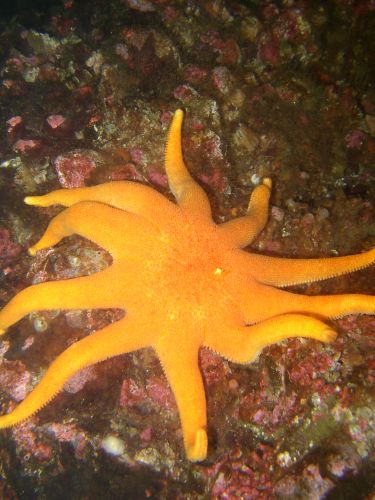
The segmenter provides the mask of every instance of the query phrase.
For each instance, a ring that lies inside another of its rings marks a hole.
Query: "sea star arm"
[[[240,363],[247,363],[253,361],[264,347],[288,338],[297,336],[313,338],[325,342],[330,342],[335,339],[336,333],[324,323],[317,319],[299,314],[286,314],[272,318],[251,326],[226,330],[224,325],[222,332],[218,331],[208,331],[204,345],[232,361]]]
[[[43,236],[34,246],[29,249],[29,253],[33,255],[40,250],[56,244],[63,238],[74,234],[78,234],[96,243],[109,251],[114,258],[126,258],[131,260],[137,256],[138,260],[149,248],[147,243],[151,240],[143,238],[146,230],[150,239],[158,238],[158,232],[152,224],[142,217],[96,202],[80,202],[64,210],[52,220]]]
[[[264,227],[268,218],[268,211],[272,182],[270,178],[264,178],[263,183],[255,188],[250,198],[247,211],[247,215],[229,221],[220,225],[219,228],[227,237],[233,245],[238,248],[243,248],[250,244],[257,236]]]
[[[317,281],[334,277],[343,274],[355,271],[370,265],[375,262],[375,248],[364,253],[352,255],[326,258],[298,259],[272,257],[255,254],[247,254],[243,252],[238,257],[238,264],[243,270],[247,268],[252,277],[261,283],[276,286],[287,286]]]
[[[147,186],[133,182],[121,181],[116,181],[90,187],[56,190],[41,196],[27,196],[24,201],[29,205],[45,207],[53,205],[62,205],[67,207],[83,201],[95,201],[107,204],[120,209],[140,215],[155,223],[162,224],[167,223],[171,218],[175,217],[179,208],[158,192]]]
[[[177,345],[174,348],[169,342],[164,346],[157,346],[156,350],[167,378],[175,397],[179,411],[183,434],[185,450],[188,459],[193,462],[205,460],[207,454],[206,411],[206,401],[203,383],[200,371],[198,365],[198,348],[192,349],[187,346],[181,350],[181,346]]]
[[[244,295],[240,301],[246,323],[254,323],[275,316],[288,313],[310,314],[318,317],[335,318],[350,314],[362,313],[369,314],[375,314],[375,297],[370,295],[356,294],[305,296],[277,289],[265,285],[257,284],[251,287],[252,291]],[[257,304],[255,309],[254,303]]]
[[[198,214],[200,218],[205,218],[211,222],[211,207],[207,196],[204,191],[194,180],[187,169],[183,159],[181,143],[181,130],[183,118],[183,111],[178,108],[173,117],[168,136],[165,154],[165,166],[170,188],[176,199],[179,206],[192,213]]]
[[[62,389],[65,382],[75,373],[82,368],[114,356],[139,349],[147,346],[146,337],[137,325],[125,318],[98,331],[73,344],[57,357],[48,369],[40,382],[26,398],[10,413],[0,417],[0,429],[14,425],[28,418],[44,406]]]
[[[6,304],[0,312],[0,333],[4,333],[6,329],[26,315],[34,311],[43,310],[66,309],[83,309],[106,308],[120,307],[129,299],[130,305],[133,298],[132,293],[123,287],[120,291],[116,275],[116,270],[115,265],[93,275],[64,280],[46,282],[33,285],[22,290]]]

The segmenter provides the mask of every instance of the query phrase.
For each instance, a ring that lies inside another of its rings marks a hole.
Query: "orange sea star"
[[[171,125],[166,150],[166,170],[170,187],[177,201],[177,206],[151,188],[132,182],[113,182],[93,187],[53,191],[47,195],[25,198],[26,204],[42,206],[60,204],[68,207],[51,221],[44,235],[30,250],[31,255],[44,248],[54,245],[66,236],[76,233],[109,250],[113,258],[113,265],[93,275],[62,281],[40,283],[22,290],[0,311],[0,327],[3,331],[25,315],[35,310],[97,308],[123,308],[127,316],[72,345],[57,357],[33,391],[10,413],[0,417],[0,428],[13,425],[29,417],[44,405],[61,389],[68,378],[81,368],[107,358],[150,346],[155,349],[177,401],[187,457],[193,461],[204,460],[207,454],[206,402],[198,361],[199,347],[205,346],[238,363],[249,363],[266,345],[294,336],[310,337],[326,342],[335,339],[335,332],[316,317],[335,317],[350,313],[375,313],[375,297],[366,295],[302,296],[273,288],[324,279],[369,265],[375,260],[375,249],[358,255],[317,259],[284,259],[253,254],[240,249],[251,243],[267,222],[271,180],[267,178],[254,191],[250,199],[247,215],[220,225],[213,223],[208,198],[202,189],[191,177],[183,161],[181,147],[182,110],[177,110]]]

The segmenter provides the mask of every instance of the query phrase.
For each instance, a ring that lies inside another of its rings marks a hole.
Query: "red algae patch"
[[[17,153],[26,155],[29,154],[38,152],[41,149],[42,145],[42,141],[38,139],[19,139],[14,143],[13,148],[13,150]]]
[[[66,117],[60,114],[54,114],[47,117],[45,124],[47,132],[52,136],[57,137],[64,137],[72,135],[72,124],[70,120]]]
[[[14,257],[18,256],[23,248],[12,240],[10,233],[8,229],[0,227],[0,268],[2,263],[6,263]]]
[[[83,187],[97,166],[95,160],[87,152],[81,151],[74,151],[59,156],[55,159],[54,164],[61,186],[65,188],[70,188]]]
[[[30,372],[27,371],[25,365],[19,361],[14,361],[0,360],[0,388],[7,393],[18,402],[22,401],[26,396],[31,377]]]

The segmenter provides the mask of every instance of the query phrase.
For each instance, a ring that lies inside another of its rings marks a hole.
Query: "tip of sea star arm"
[[[51,241],[51,243],[48,242],[44,243],[44,239],[41,238],[37,243],[30,247],[29,246],[28,252],[30,256],[35,256],[38,251],[53,245],[56,242]]]
[[[182,121],[184,114],[183,110],[181,109],[177,109],[174,114],[174,118],[179,121]]]
[[[43,206],[43,201],[42,203],[43,196],[28,196],[24,198],[24,202],[28,205],[33,206]]]
[[[207,449],[208,443],[207,434],[204,429],[199,429],[196,434],[196,437],[194,445],[188,449],[186,451],[188,459],[193,462],[199,462],[205,460],[207,456]]]
[[[34,197],[30,196],[28,196],[24,198],[24,202],[29,205],[33,205],[34,203]]]
[[[332,329],[328,327],[322,332],[322,336],[321,340],[324,342],[329,343],[334,342],[337,336],[337,332]]]
[[[46,207],[53,205],[63,205],[68,206],[72,203],[66,202],[66,198],[75,197],[77,192],[82,190],[75,188],[77,189],[61,189],[49,192],[43,195],[37,196],[26,196],[24,199],[24,203],[31,206]],[[79,199],[76,201],[80,201]]]
[[[263,177],[262,184],[266,186],[270,189],[272,188],[272,179],[268,177],[265,177],[264,179]]]
[[[37,252],[37,248],[36,250],[34,246],[33,246],[29,248],[28,251],[29,255],[31,256],[35,256]]]

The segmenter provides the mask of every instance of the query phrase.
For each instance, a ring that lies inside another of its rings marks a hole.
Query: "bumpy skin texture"
[[[173,203],[152,189],[132,182],[113,182],[93,187],[54,191],[44,196],[28,197],[24,200],[30,205],[45,206],[59,204],[68,207],[51,221],[43,237],[29,250],[33,256],[38,250],[54,245],[66,236],[76,233],[95,242],[109,251],[113,258],[113,264],[105,270],[86,277],[38,284],[25,289],[13,298],[0,313],[0,326],[2,332],[25,315],[35,310],[87,308],[121,308],[127,311],[124,318],[90,335],[66,349],[52,364],[41,381],[16,409],[0,418],[0,428],[15,425],[40,409],[62,388],[67,379],[80,369],[109,357],[151,346],[155,349],[176,398],[180,415],[186,453],[190,461],[201,461],[207,456],[206,401],[198,361],[198,349],[204,345],[236,363],[251,362],[264,346],[294,336],[310,337],[325,342],[335,339],[335,332],[318,318],[339,316],[359,312],[371,314],[375,313],[375,296],[349,295],[304,297],[274,288],[319,280],[355,270],[371,264],[375,258],[375,250],[352,256],[317,259],[283,259],[258,255],[240,250],[252,242],[267,222],[271,180],[267,178],[252,192],[247,215],[217,226],[212,220],[209,202],[204,191],[191,177],[183,161],[181,146],[182,110],[176,110],[167,141],[165,166],[170,187],[177,201]]]

